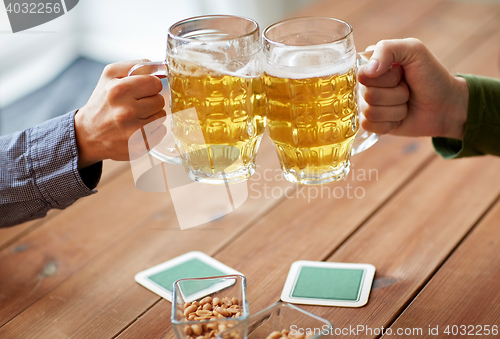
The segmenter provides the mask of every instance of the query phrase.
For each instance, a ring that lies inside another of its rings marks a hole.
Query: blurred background
[[[163,60],[165,56],[166,35],[169,26],[183,18],[209,14],[232,14],[253,18],[263,27],[287,17],[308,15],[307,8],[313,8],[326,1],[330,1],[334,8],[337,0],[81,0],[75,8],[59,18],[28,30],[12,34],[5,7],[0,6],[0,135],[24,129],[82,106],[86,103],[94,88],[105,64],[126,60],[147,58],[151,60]],[[408,14],[412,14],[412,0],[402,0],[387,8],[383,8],[386,1],[351,0],[350,5],[353,13],[361,6],[368,4],[373,7],[373,16],[364,18],[339,17],[348,21],[354,26],[356,46],[359,51],[381,39],[412,36],[425,40],[430,34],[397,29],[408,24]],[[428,13],[414,13],[415,18],[420,15],[427,15],[427,28],[434,31],[437,35],[452,36],[466,32],[466,26],[461,29],[433,19],[432,14],[435,10],[431,6]],[[445,0],[438,2],[432,0],[432,5],[445,13],[448,2],[463,2],[465,11],[470,11],[471,3],[478,2],[499,4],[500,0]],[[369,34],[355,34],[357,30],[370,32],[369,25],[377,25],[380,37]],[[447,45],[443,43],[432,49],[440,58],[439,48],[446,49]],[[495,32],[491,33],[493,43],[497,40]],[[445,61],[453,59],[452,52]],[[336,17],[334,12],[324,15]]]
[[[0,4],[0,136],[30,127],[84,105],[90,96],[105,65],[118,61],[147,58],[151,60],[164,60],[165,54],[167,30],[175,22],[193,16],[212,14],[230,14],[249,17],[257,21],[262,28],[297,11],[315,0],[126,0],[81,0],[76,7],[59,18],[28,30],[12,34],[5,7]]]

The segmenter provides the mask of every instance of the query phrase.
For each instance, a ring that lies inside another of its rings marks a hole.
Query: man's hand
[[[151,75],[140,75],[127,77],[128,72],[134,65],[146,60],[138,60],[111,64],[106,66],[96,87],[91,97],[85,106],[79,110],[75,116],[75,128],[79,157],[79,169],[84,168],[105,159],[122,160],[129,160],[128,143],[129,138],[132,134],[145,125],[155,121],[147,130],[154,130],[148,137],[148,142],[155,144],[159,143],[166,133],[166,129],[163,124],[166,114],[164,107],[165,103],[163,97],[160,93],[162,86],[160,79]]]
[[[448,137],[462,140],[467,116],[469,91],[465,79],[453,76],[418,39],[384,40],[379,42],[374,48],[374,52],[367,65],[359,68],[359,81],[362,85],[360,91],[365,103],[360,106],[366,118],[361,124],[365,129],[381,134],[390,134],[404,136],[417,136]]]

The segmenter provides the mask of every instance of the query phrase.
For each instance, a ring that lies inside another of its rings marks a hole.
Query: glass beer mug
[[[169,27],[165,61],[141,63],[132,68],[128,75],[143,74],[150,74],[167,77],[170,89],[171,126],[167,129],[172,132],[176,147],[167,147],[161,143],[151,150],[150,154],[165,162],[184,165],[189,177],[198,182],[212,184],[238,183],[247,179],[255,172],[255,159],[265,127],[265,97],[260,59],[261,48],[259,26],[255,21],[247,18],[222,15],[188,18]]]
[[[267,97],[267,121],[270,139],[274,142],[285,178],[291,182],[310,185],[327,183],[339,180],[348,173],[350,156],[369,148],[378,140],[378,136],[360,129],[357,97],[357,60],[361,57],[356,54],[353,38],[352,27],[347,23],[337,19],[322,17],[305,17],[281,21],[266,28],[263,34],[263,49],[265,90]]]

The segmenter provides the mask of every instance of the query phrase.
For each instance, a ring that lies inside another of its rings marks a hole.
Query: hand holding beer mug
[[[286,179],[291,182],[310,185],[327,183],[339,180],[348,173],[350,156],[371,147],[378,139],[377,135],[360,130],[358,114],[357,93],[357,59],[351,25],[337,19],[321,17],[305,17],[282,21],[268,27],[263,33],[264,75],[267,100],[267,122],[270,136],[276,147],[283,172]]]
[[[175,142],[175,149],[161,144],[149,151],[156,159],[175,164],[183,164],[190,178],[198,182],[212,184],[238,183],[247,179],[255,172],[255,159],[265,127],[265,101],[262,74],[259,55],[261,50],[259,25],[251,19],[232,16],[218,15],[191,18],[179,22],[170,27],[167,40],[167,55],[165,61],[138,64],[131,69],[128,75],[141,74],[150,74],[167,77],[170,89],[171,127]]]

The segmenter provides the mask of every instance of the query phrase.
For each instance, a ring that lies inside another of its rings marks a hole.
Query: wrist
[[[84,115],[82,111],[85,108],[82,108],[75,113],[74,121],[76,141],[78,152],[78,169],[82,169],[90,166],[99,162],[103,160],[95,151],[99,148],[93,145],[91,134],[88,132],[84,122]]]
[[[453,90],[448,100],[451,101],[448,112],[445,116],[445,126],[442,137],[457,139],[462,141],[465,130],[465,125],[467,120],[469,96],[469,91],[467,81],[461,77],[457,76],[453,78]]]

